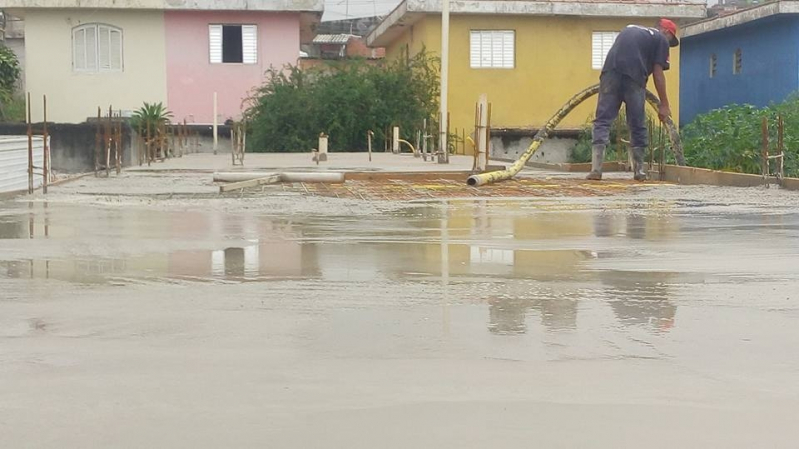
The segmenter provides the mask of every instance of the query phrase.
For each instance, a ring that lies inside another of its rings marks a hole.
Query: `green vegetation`
[[[412,57],[404,56],[378,67],[358,60],[346,65],[332,65],[325,68],[304,70],[297,67],[288,67],[283,70],[273,69],[267,72],[267,81],[254,93],[245,116],[250,134],[247,146],[257,152],[306,152],[317,146],[319,133],[328,134],[330,151],[365,151],[367,147],[367,131],[374,131],[373,149],[382,148],[390,126],[399,126],[404,138],[410,141],[415,140],[414,132],[422,126],[423,120],[427,119],[431,129],[437,129],[432,119],[436,115],[438,94],[438,63],[424,51]]]
[[[761,174],[762,121],[765,116],[769,121],[770,154],[777,154],[777,118],[782,115],[784,122],[785,168],[785,176],[795,177],[799,176],[799,97],[793,96],[783,102],[761,109],[750,105],[732,105],[700,115],[682,130],[683,144],[687,165],[720,170],[757,174]]]
[[[156,132],[163,125],[169,124],[172,117],[172,112],[166,109],[162,103],[149,103],[145,102],[143,106],[132,114],[130,124],[134,130],[141,130],[145,136],[149,128],[153,136]]]
[[[25,101],[15,95],[15,89],[19,80],[21,70],[18,59],[14,53],[4,45],[0,44],[0,120],[7,121],[24,121],[25,117]]]

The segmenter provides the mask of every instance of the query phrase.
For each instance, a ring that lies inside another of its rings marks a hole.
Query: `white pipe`
[[[280,182],[296,182],[319,183],[343,183],[345,179],[344,173],[340,172],[288,172],[284,173],[256,172],[216,172],[213,176],[214,182],[238,182],[264,178],[274,175],[280,175]]]
[[[447,102],[448,96],[448,75],[449,53],[449,30],[450,0],[443,0],[442,7],[442,20],[441,27],[442,31],[441,44],[441,62],[440,99],[440,122],[439,163],[448,163],[447,130],[447,116],[448,106]]]
[[[218,143],[218,107],[217,98],[218,100],[217,92],[214,92],[213,97],[213,153],[217,155]]]

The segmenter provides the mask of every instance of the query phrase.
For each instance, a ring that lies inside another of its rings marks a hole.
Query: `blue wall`
[[[680,125],[688,124],[699,114],[731,104],[750,104],[760,107],[782,100],[799,88],[799,16],[789,15],[778,15],[712,32],[684,38],[680,46]],[[742,74],[733,75],[734,53],[739,47],[742,51]],[[710,78],[710,54],[717,54],[717,68],[715,78]]]

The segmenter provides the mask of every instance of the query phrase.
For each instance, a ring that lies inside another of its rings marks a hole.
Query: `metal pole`
[[[370,163],[372,160],[372,137],[374,133],[370,130],[367,133],[368,153]]]
[[[450,0],[442,0],[442,14],[441,31],[442,29],[441,55],[440,106],[439,123],[440,131],[438,163],[449,163],[447,142],[448,102],[448,75],[449,53]]]

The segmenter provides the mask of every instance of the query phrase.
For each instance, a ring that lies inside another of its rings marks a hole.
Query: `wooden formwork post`
[[[764,183],[767,189],[769,187],[769,182],[768,178],[770,174],[769,171],[769,151],[768,147],[769,143],[768,128],[768,118],[763,116],[761,129],[762,135],[762,139],[761,160],[762,158],[761,168],[763,176]]]
[[[95,139],[95,177],[99,176],[100,167],[102,150],[102,139],[101,130],[102,124],[101,111],[101,107],[98,106],[97,113],[97,117]]]
[[[122,164],[122,159],[124,148],[123,144],[122,123],[122,118],[120,112],[117,117],[118,119],[116,123],[116,172],[118,176],[121,172]]]
[[[151,125],[148,120],[146,127],[146,138],[145,143],[146,151],[148,166],[150,166],[153,159],[152,155],[152,151],[151,146],[152,148],[151,133]]]
[[[104,134],[105,152],[105,166],[106,176],[109,178],[110,174],[111,154],[112,134],[111,128],[112,112],[113,111],[112,106],[109,106],[108,115],[107,120],[105,120]]]
[[[490,108],[486,94],[480,94],[478,104],[478,119],[476,139],[477,145],[477,151],[475,167],[476,171],[482,172],[486,171],[487,161],[489,136],[488,135]]]
[[[784,161],[785,157],[784,136],[784,120],[782,115],[778,115],[778,166],[777,173],[781,184],[784,177]]]
[[[136,148],[138,161],[138,165],[141,166],[143,165],[144,158],[143,154],[144,150],[142,143],[143,143],[143,128],[140,122],[137,127],[136,134]]]

